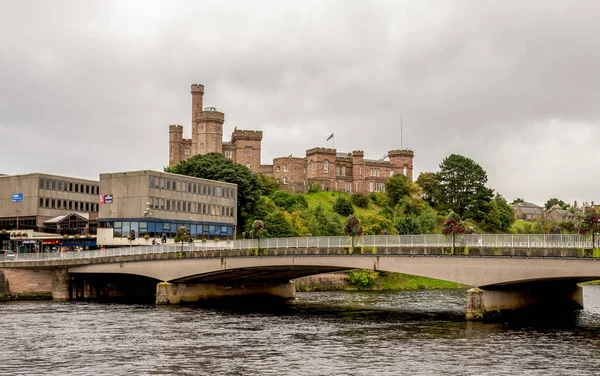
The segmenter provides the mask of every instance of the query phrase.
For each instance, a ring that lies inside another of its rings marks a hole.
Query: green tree
[[[275,210],[277,211],[272,212],[265,218],[264,223],[265,231],[268,237],[276,238],[289,237],[296,236],[293,226],[286,216],[284,212],[280,210]]]
[[[351,202],[347,197],[343,196],[339,195],[333,205],[333,210],[337,213],[341,215],[346,216],[350,215],[354,213],[354,209]]]
[[[487,231],[493,232],[498,231],[508,231],[514,222],[515,220],[514,215],[514,211],[506,201],[500,194],[496,194],[488,205],[488,209],[484,213],[480,221],[481,228]]]
[[[558,205],[560,209],[566,210],[569,206],[570,205],[564,202],[565,201],[560,200],[557,198],[550,198],[544,205],[545,210],[547,211],[551,210],[553,206]]]
[[[363,218],[362,222],[363,230],[363,234],[368,235],[380,235],[387,232],[389,234],[394,234],[397,232],[393,225],[392,221],[384,216],[376,215],[368,215]]]
[[[263,195],[270,195],[274,192],[278,190],[279,190],[279,184],[275,178],[268,176],[265,175],[261,173],[257,173],[256,175],[261,185],[261,190]]]
[[[302,212],[302,215],[310,234],[314,236],[338,236],[343,234],[343,223],[339,216],[332,213],[327,212],[323,206],[320,204],[313,209],[306,210]]]
[[[440,183],[438,175],[431,172],[422,172],[418,177],[415,183],[422,189],[422,198],[430,205],[434,207],[438,204],[440,196]]]
[[[511,205],[519,204],[520,203],[524,203],[525,201],[521,198],[518,198],[514,199],[511,203]]]
[[[385,192],[388,197],[388,204],[393,208],[402,197],[410,196],[412,191],[411,187],[411,183],[405,175],[401,174],[396,174],[385,183]]]
[[[252,214],[262,192],[262,186],[257,176],[251,173],[249,169],[244,166],[235,163],[221,154],[217,153],[209,153],[209,154],[193,156],[185,160],[174,166],[165,168],[166,172],[195,177],[237,184],[238,220],[238,227],[242,226],[245,222]]]
[[[450,209],[462,217],[467,216],[477,220],[480,212],[485,212],[486,206],[493,197],[493,190],[486,187],[487,179],[487,175],[484,169],[478,164],[471,159],[458,154],[452,154],[444,159],[440,165],[440,171],[436,174],[440,183],[439,187],[440,191],[440,204],[445,208]]]

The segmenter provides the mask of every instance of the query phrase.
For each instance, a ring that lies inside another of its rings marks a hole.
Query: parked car
[[[10,250],[0,250],[0,261],[10,260],[14,260],[16,256],[16,254],[14,251]]]

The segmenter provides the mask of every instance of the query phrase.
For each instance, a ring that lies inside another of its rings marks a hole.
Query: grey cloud
[[[154,1],[134,2],[25,1],[0,3],[0,135],[7,141],[0,151],[0,158],[18,162],[4,165],[5,173],[43,171],[90,177],[106,171],[146,168],[160,169],[168,159],[167,124],[179,123],[190,129],[190,83],[205,83],[205,103],[226,111],[226,133],[236,127],[264,130],[263,164],[280,155],[303,155],[308,147],[331,145],[324,140],[334,131],[336,147],[343,152],[362,148],[370,158],[381,158],[387,150],[400,148],[400,114],[403,118],[403,146],[414,149],[416,172],[436,170],[442,159],[452,152],[472,157],[488,171],[491,186],[510,199],[518,196],[541,203],[552,195],[571,201],[593,201],[600,163],[594,153],[600,119],[600,51],[600,27],[595,19],[600,7],[595,1],[411,2],[384,1],[372,2],[324,1],[280,2],[203,1],[177,2]]]

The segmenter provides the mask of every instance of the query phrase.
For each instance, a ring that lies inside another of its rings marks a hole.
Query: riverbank
[[[451,282],[410,275],[396,273],[378,272],[367,270],[357,270],[348,272],[328,273],[300,278],[295,280],[296,290],[300,292],[321,291],[367,290],[372,290],[381,291],[388,290],[392,291],[409,290],[459,289],[469,288],[467,286]]]

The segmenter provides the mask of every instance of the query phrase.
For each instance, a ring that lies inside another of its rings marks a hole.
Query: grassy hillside
[[[349,198],[350,194],[339,192],[320,191],[318,192],[308,193],[304,195],[310,209],[313,209],[320,204],[324,207],[327,212],[335,213],[333,210],[333,205],[337,197],[341,195],[345,196]],[[365,209],[354,206],[355,214],[361,221],[366,215],[377,215],[382,208],[371,201],[370,200],[369,207]]]

